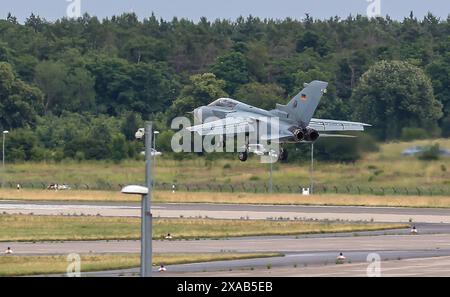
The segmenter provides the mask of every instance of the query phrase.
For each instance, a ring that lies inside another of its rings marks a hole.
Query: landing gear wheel
[[[248,156],[248,155],[247,151],[243,152],[240,152],[239,155],[239,160],[243,162],[245,162],[247,160]]]
[[[285,149],[284,148],[280,148],[279,159],[281,161],[286,161],[288,157],[288,151]]]

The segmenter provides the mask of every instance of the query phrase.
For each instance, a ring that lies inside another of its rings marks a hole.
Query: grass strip
[[[348,232],[392,229],[409,227],[405,224],[362,222],[333,221],[293,220],[289,221],[281,220],[236,220],[202,219],[168,219],[156,218],[154,222],[153,235],[154,239],[162,239],[169,233],[176,239],[222,238],[244,236],[283,235]],[[0,241],[64,241],[91,240],[131,240],[140,238],[140,219],[124,217],[88,217],[15,215],[0,215]]]

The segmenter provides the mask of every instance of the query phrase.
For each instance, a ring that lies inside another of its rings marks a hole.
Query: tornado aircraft
[[[249,153],[263,154],[268,152],[258,141],[262,140],[281,144],[278,155],[278,160],[287,160],[287,151],[281,146],[286,143],[313,142],[320,137],[348,137],[348,135],[326,134],[321,132],[342,131],[364,131],[365,126],[371,126],[365,123],[313,118],[314,113],[323,95],[327,89],[328,83],[316,80],[304,85],[303,89],[285,105],[276,104],[275,109],[266,110],[229,98],[220,98],[206,106],[197,107],[193,112],[194,118],[198,124],[187,128],[188,131],[195,132],[202,136],[209,135],[215,135],[220,136],[242,134],[246,134],[246,142],[239,154],[240,161],[246,161]],[[249,140],[248,134],[255,129],[255,126],[265,122],[269,125],[274,124],[270,119],[277,119],[277,128],[275,134],[272,129],[268,128],[266,133],[258,139]]]

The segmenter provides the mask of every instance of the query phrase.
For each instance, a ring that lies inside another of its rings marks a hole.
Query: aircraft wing
[[[371,125],[363,123],[356,122],[342,121],[336,120],[318,119],[312,118],[308,126],[309,127],[318,131],[364,131],[364,127],[368,126],[372,126]]]
[[[225,118],[203,123],[203,124],[193,126],[185,128],[189,131],[196,132],[202,136],[207,135],[230,135],[250,132],[254,132],[257,122],[267,122],[267,127],[269,135],[271,130],[269,127],[270,125],[270,117],[259,116],[249,112],[234,112],[228,114]],[[267,135],[262,137],[266,140],[276,140],[285,137],[292,137],[292,133],[287,135],[282,135],[274,136]]]
[[[185,128],[189,131],[196,132],[200,135],[230,135],[249,132],[253,132],[255,128],[254,124],[257,118],[248,113],[234,113],[229,115],[225,118]],[[308,126],[318,131],[364,131],[364,127],[369,126],[369,124],[354,122],[334,120],[318,119],[312,118]],[[268,135],[264,137],[264,140],[284,140],[293,136],[289,133],[285,134],[279,135]]]
[[[225,118],[189,127],[186,128],[188,131],[195,132],[202,136],[207,135],[226,135],[242,133],[249,132],[253,132],[255,128],[251,125],[252,119],[250,118],[229,116]]]

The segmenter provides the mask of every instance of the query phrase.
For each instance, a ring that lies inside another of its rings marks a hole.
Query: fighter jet
[[[371,125],[365,123],[344,121],[312,118],[323,94],[327,91],[328,83],[316,80],[304,85],[303,89],[285,105],[277,104],[275,109],[269,110],[261,109],[230,98],[220,98],[206,106],[197,107],[193,112],[194,118],[200,124],[186,128],[188,131],[195,132],[202,136],[207,135],[235,135],[241,133],[248,134],[256,129],[255,125],[263,121],[269,123],[271,118],[277,118],[278,133],[269,132],[250,143],[247,136],[244,149],[239,154],[240,161],[246,161],[249,153],[263,154],[269,152],[257,142],[263,140],[278,143],[282,145],[286,143],[313,142],[320,137],[348,137],[348,135],[325,134],[320,132],[341,131],[364,131],[364,127]],[[278,155],[278,160],[287,160],[288,155],[286,150],[281,146]],[[213,118],[214,120],[207,120]]]

